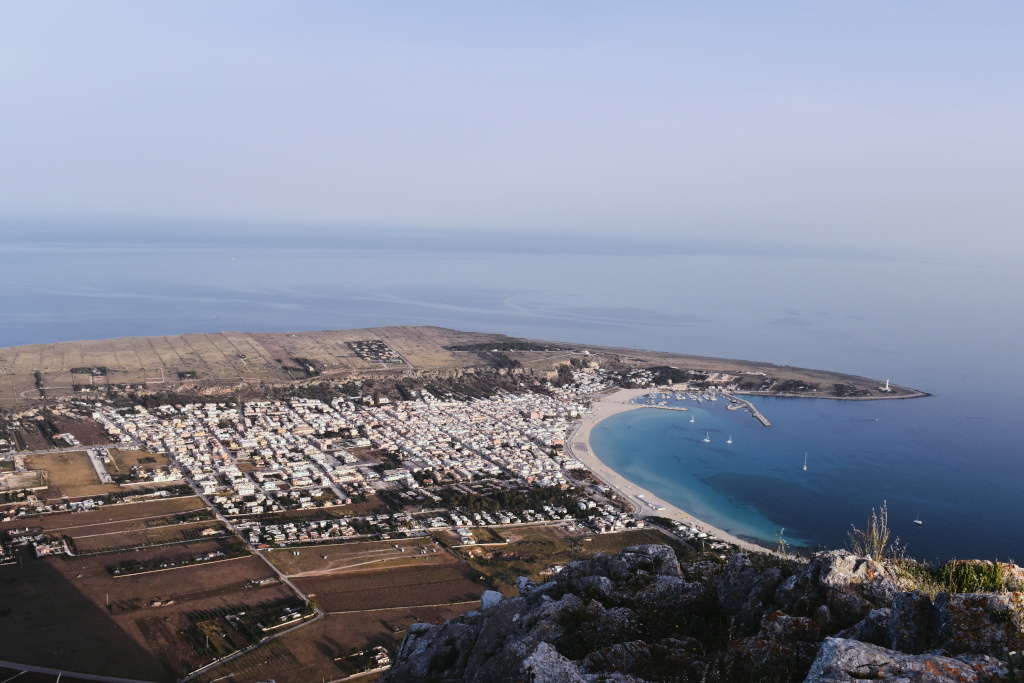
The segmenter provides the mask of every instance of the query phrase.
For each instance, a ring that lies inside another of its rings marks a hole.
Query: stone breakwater
[[[552,683],[673,681],[679,683],[747,681],[826,683],[867,679],[911,683],[991,683],[1011,680],[1023,644],[1022,594],[938,594],[934,600],[920,591],[901,591],[885,565],[841,551],[819,553],[803,566],[735,553],[725,564],[706,561],[681,563],[667,546],[647,545],[572,563],[543,585],[520,578],[519,596],[506,599],[495,591],[484,594],[480,609],[439,625],[413,624],[385,681],[391,683],[429,681],[526,681]]]

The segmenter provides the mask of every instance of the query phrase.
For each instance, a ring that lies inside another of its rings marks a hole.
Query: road
[[[73,672],[64,670],[22,664],[5,661],[0,661],[0,667],[27,672],[39,673],[56,676],[58,680],[62,675],[66,675],[75,679],[80,680],[97,681],[109,683],[154,683],[150,681],[142,681],[135,679],[129,679],[98,675]],[[17,674],[14,678],[22,674]]]
[[[212,510],[217,520],[221,522],[241,540],[253,554],[263,560],[283,584],[287,586],[306,603],[310,604],[310,598],[273,564],[267,556],[259,552],[234,526],[205,495],[190,476],[184,475],[186,480],[196,493],[199,498]],[[271,636],[267,637],[256,643],[224,658],[213,662],[193,672],[178,683],[184,683],[211,669],[228,663],[260,647],[268,642],[323,618],[325,614],[318,606],[314,612],[313,618],[303,620],[294,626]]]

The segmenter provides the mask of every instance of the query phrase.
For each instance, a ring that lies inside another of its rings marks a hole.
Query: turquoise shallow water
[[[774,544],[780,531],[790,545],[842,547],[852,524],[863,525],[872,507],[887,501],[891,527],[912,556],[932,560],[953,557],[1024,557],[1020,526],[1024,508],[1017,490],[1019,477],[1014,466],[1001,462],[999,438],[983,439],[995,419],[961,416],[958,425],[950,425],[940,397],[908,400],[855,402],[818,399],[758,398],[752,400],[774,424],[765,428],[746,411],[727,411],[725,400],[699,403],[689,399],[669,404],[688,407],[688,412],[643,409],[615,415],[597,424],[590,435],[595,454],[619,474],[713,525],[743,537]],[[806,452],[808,469],[802,470]],[[919,516],[924,525],[912,523]]]

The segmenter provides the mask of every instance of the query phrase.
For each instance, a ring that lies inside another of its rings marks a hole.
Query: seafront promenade
[[[567,443],[570,453],[586,466],[593,474],[614,490],[625,500],[634,506],[637,517],[652,516],[645,513],[639,501],[644,501],[652,506],[652,512],[657,505],[657,515],[692,526],[718,539],[735,545],[744,550],[764,553],[773,551],[765,547],[746,541],[702,521],[616,473],[595,455],[590,446],[590,435],[594,426],[603,419],[628,411],[656,406],[631,403],[637,397],[653,393],[653,389],[620,389],[610,391],[594,402],[590,412],[585,414],[579,427]]]

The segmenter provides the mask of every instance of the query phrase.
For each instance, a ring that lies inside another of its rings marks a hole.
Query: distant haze
[[[511,231],[526,238],[558,232],[573,236],[626,234],[705,250],[725,243],[751,250],[814,249],[969,255],[1021,260],[1024,207],[1024,63],[1020,48],[1024,11],[1020,2],[899,2],[561,3],[93,2],[33,2],[0,5],[0,233],[75,216],[70,228],[87,236],[90,221],[172,232],[202,225],[318,226],[320,231],[386,227],[429,237],[439,231]]]

